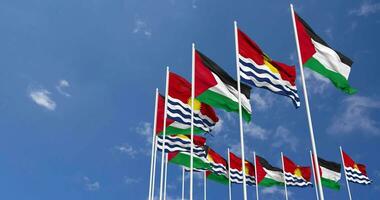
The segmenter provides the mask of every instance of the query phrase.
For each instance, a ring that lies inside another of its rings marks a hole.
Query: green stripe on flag
[[[190,154],[180,153],[178,153],[175,157],[170,160],[169,162],[172,163],[184,166],[190,168]],[[200,169],[211,170],[211,167],[209,163],[205,162],[206,161],[196,156],[193,156],[193,168]]]
[[[182,129],[170,126],[169,125],[166,129],[166,135],[171,135],[186,134],[184,135],[188,134],[191,134],[191,130],[190,128],[186,129]],[[199,128],[195,127],[194,128],[194,134],[201,134],[205,132]],[[158,134],[161,135],[163,134],[163,131],[162,131]]]
[[[335,190],[340,190],[340,186],[338,182],[332,181],[332,180],[321,177],[322,185],[328,188]]]
[[[339,89],[348,94],[355,94],[357,91],[357,89],[353,88],[349,85],[348,81],[345,77],[340,74],[327,69],[326,67],[321,64],[318,60],[313,57],[308,60],[307,61],[304,65],[309,68],[323,76],[327,78]]]
[[[269,178],[264,178],[264,179],[260,181],[259,186],[267,187],[276,186],[284,186],[284,183],[283,182],[279,182]]]
[[[214,173],[212,173],[208,175],[207,178],[208,179],[212,180],[219,183],[227,185],[229,184],[228,178],[226,176],[222,175],[218,175]]]

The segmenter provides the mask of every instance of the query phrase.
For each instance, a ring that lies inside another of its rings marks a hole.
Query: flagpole
[[[228,147],[228,174],[229,188],[229,200],[232,200],[232,196],[231,185],[230,166],[230,151]]]
[[[314,182],[314,186],[316,194],[317,200],[319,200],[318,189],[318,185],[317,187],[318,183],[316,177],[314,164],[313,159],[312,153],[310,149],[310,156],[312,167]]]
[[[154,169],[153,165],[155,164],[155,160],[156,136],[156,130],[157,110],[158,104],[157,106],[158,96],[158,88],[156,88],[155,95],[155,102],[154,117],[152,139],[151,157],[150,175],[150,177],[149,182],[150,180],[149,187],[149,195],[148,199],[152,200],[152,193],[154,185],[153,180],[153,175],[154,177],[155,173],[153,173]]]
[[[165,161],[165,171],[164,186],[164,200],[166,200],[167,194],[166,196],[167,186],[167,173],[168,169],[167,171],[168,165],[168,155],[166,152]]]
[[[166,129],[167,111],[168,92],[169,86],[169,67],[167,67],[166,70],[166,76],[165,95],[165,101],[164,106],[165,104],[164,112],[163,131],[163,138],[161,156],[161,166],[160,183],[160,189],[159,200],[163,200],[163,183],[164,175],[165,153]]]
[[[259,196],[258,185],[257,168],[256,155],[255,151],[253,152],[254,158],[254,162],[255,168],[254,166],[255,170],[254,169],[255,173],[255,181],[256,185],[255,183],[256,187],[256,200],[259,200]]]
[[[311,116],[309,105],[307,90],[304,76],[302,58],[301,60],[301,55],[299,43],[298,38],[298,33],[296,27],[295,20],[294,9],[292,4],[290,4],[292,15],[293,25],[296,43],[298,55],[299,65],[301,74],[301,78],[303,86],[303,91],[305,100],[305,104],[308,121],[308,123],[313,153],[314,157],[313,157],[316,168],[319,169],[318,157],[317,152],[314,134]],[[319,193],[321,200],[325,200],[324,199],[323,189],[321,184],[318,184]],[[316,170],[316,174],[319,181],[320,181],[320,174],[319,170]]]
[[[285,192],[285,199],[288,200],[287,185],[285,174],[285,167],[284,163],[283,152],[281,152],[282,167],[283,169],[284,180]]]
[[[192,77],[191,96],[191,141],[190,160],[190,200],[193,200],[193,156],[194,130],[194,110],[195,84],[195,45],[196,44],[192,43]]]
[[[155,182],[156,172],[156,168],[157,152],[157,136],[155,136],[155,143],[154,154],[153,169],[152,185],[152,187],[151,200],[155,199],[154,198],[155,192]]]
[[[349,197],[349,200],[353,200],[352,199],[349,183],[347,178],[347,174],[345,168],[345,163],[343,155],[342,147],[340,145],[340,152],[343,165],[343,168],[345,176],[347,188]]]
[[[204,174],[204,200],[208,199],[207,198],[207,182],[206,177],[207,179],[206,175],[207,177],[206,172],[207,172],[205,169]]]
[[[184,188],[185,182],[185,169],[186,168],[182,167],[182,200],[184,200],[185,186]]]
[[[239,111],[239,119],[241,147],[242,164],[243,178],[243,194],[244,200],[247,200],[247,189],[246,185],[245,168],[245,157],[244,144],[243,125],[242,113],[241,102],[241,91],[240,78],[239,59],[239,51],[238,40],[237,23],[238,22],[234,21],[235,45],[236,63],[237,77],[238,91]]]

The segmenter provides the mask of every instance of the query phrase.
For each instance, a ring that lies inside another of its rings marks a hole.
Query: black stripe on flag
[[[306,29],[306,30],[308,34],[311,38],[319,43],[323,44],[323,45],[328,47],[336,52],[339,56],[341,61],[347,65],[351,67],[351,66],[353,63],[353,61],[349,58],[340,52],[336,50],[326,43],[321,37],[317,35],[311,27],[296,13],[295,14]]]
[[[330,161],[328,161],[318,157],[318,161],[321,168],[322,167],[329,169],[338,173],[340,173],[341,169],[341,164]]]
[[[204,65],[210,70],[218,76],[221,80],[223,82],[226,84],[231,86],[237,90],[237,81],[230,76],[229,74],[220,67],[213,61],[209,58],[197,50],[196,49],[196,53],[198,53],[202,60]],[[243,83],[241,83],[241,93],[245,95],[247,99],[250,99],[251,87]]]
[[[283,172],[283,170],[279,168],[275,167],[270,164],[269,163],[268,161],[261,157],[256,155],[258,157],[256,158],[260,158],[258,160],[262,166],[266,169],[273,171],[276,171]]]

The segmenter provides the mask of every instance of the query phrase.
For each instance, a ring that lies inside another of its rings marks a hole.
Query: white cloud
[[[122,144],[124,145],[115,146],[115,149],[119,151],[119,152],[127,155],[132,158],[136,157],[135,156],[138,152],[138,151],[134,149],[131,145],[127,144]]]
[[[291,150],[296,151],[296,148],[299,142],[297,137],[291,134],[291,132],[286,128],[282,126],[278,126],[276,130],[273,139],[274,137],[274,143],[272,143],[272,146],[275,147],[280,148],[278,147],[286,146],[290,147]]]
[[[29,97],[38,105],[43,107],[51,111],[54,111],[56,108],[56,103],[49,97],[50,93],[48,90],[44,89],[31,89],[29,93]]]
[[[255,92],[251,94],[251,98],[254,103],[253,104],[253,110],[264,111],[268,109],[272,106],[274,102],[274,98],[273,94],[269,94],[266,90],[265,93],[259,93]]]
[[[129,177],[125,177],[124,180],[125,183],[128,184],[136,184],[141,182],[141,178],[135,178]]]
[[[215,125],[211,133],[215,135],[217,135],[222,131],[223,127],[223,125],[224,121],[221,119],[219,119],[218,123]]]
[[[251,137],[262,140],[266,140],[268,137],[270,133],[269,131],[256,124],[252,123],[247,124],[246,122],[244,125],[244,133]]]
[[[331,39],[333,38],[332,28],[331,27],[324,30],[324,31],[327,36]]]
[[[83,180],[85,185],[85,189],[89,191],[96,191],[100,189],[100,183],[97,181],[92,181],[89,177],[85,176],[84,178],[83,176]]]
[[[373,3],[369,1],[363,1],[360,6],[359,8],[349,11],[349,14],[351,14],[359,16],[367,16],[371,14],[374,14],[380,11],[380,3]]]
[[[283,189],[281,189],[277,187],[265,187],[267,188],[263,188],[261,191],[262,194],[267,195],[280,195],[284,196],[285,194],[285,190]],[[292,194],[288,189],[288,197],[292,195]]]
[[[192,0],[192,8],[196,9],[198,7],[197,4],[197,0]]]
[[[334,117],[332,123],[328,129],[328,132],[334,134],[345,134],[355,131],[359,133],[368,133],[374,135],[379,135],[380,133],[379,123],[371,117],[371,114],[379,112],[372,112],[380,109],[380,100],[375,100],[368,97],[361,96],[355,95],[357,96],[350,96],[343,100],[343,109],[340,109]]]
[[[307,80],[306,83],[308,91],[310,91],[315,94],[321,94],[325,93],[326,89],[331,85],[330,80],[320,75],[319,74],[308,69],[307,68],[304,72],[305,79]],[[300,77],[299,80],[301,81]]]
[[[149,143],[153,142],[152,141],[152,136],[153,132],[151,131],[153,131],[152,124],[148,122],[144,122],[140,123],[136,128],[135,131],[139,134],[146,138]]]
[[[133,31],[131,31],[135,34],[142,34],[147,37],[148,37],[148,38],[152,36],[152,33],[148,26],[146,22],[141,19],[136,19],[135,21],[135,25]]]
[[[62,95],[68,97],[72,96],[71,95],[63,90],[66,88],[69,88],[70,86],[69,82],[66,80],[60,80],[57,86],[56,87],[57,91]]]

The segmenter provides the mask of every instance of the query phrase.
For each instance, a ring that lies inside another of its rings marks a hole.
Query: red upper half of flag
[[[203,60],[197,51],[195,51],[195,89],[195,96],[198,96],[210,88],[215,86],[216,84],[217,86],[217,82],[212,74],[212,73],[204,64]]]
[[[296,75],[296,71],[294,66],[290,66],[280,62],[272,60],[267,56],[266,55],[255,42],[248,37],[244,32],[239,29],[238,30],[238,36],[239,54],[244,57],[252,59],[256,64],[260,65],[264,65],[266,60],[270,64],[277,69],[282,79],[285,80],[289,81],[293,86],[295,85]]]
[[[305,180],[310,181],[311,173],[311,168],[307,166],[300,166],[296,164],[291,160],[288,157],[284,156],[283,156],[285,172],[291,173],[294,175],[298,176],[302,176]]]
[[[295,17],[296,28],[298,36],[299,46],[301,54],[302,62],[302,63],[306,63],[306,61],[310,59],[316,52],[315,48],[311,40],[311,38],[307,31],[305,25],[304,27],[303,21],[298,15],[295,11],[294,13]]]
[[[181,101],[185,104],[188,104],[191,99],[191,84],[187,80],[180,76],[172,72],[170,72],[169,77],[169,89],[168,93],[170,97],[177,99]],[[202,114],[207,116],[215,122],[218,122],[219,120],[213,108],[207,104],[201,103],[200,110]]]
[[[343,156],[344,164],[345,167],[349,167],[359,170],[363,175],[367,176],[366,166],[362,164],[357,163],[347,154],[343,151],[342,152]]]
[[[159,95],[158,97],[156,119],[156,134],[158,134],[163,131],[164,121],[164,116],[165,102],[165,98],[163,96]],[[167,127],[175,121],[168,118],[167,117],[166,125]]]
[[[237,170],[242,171],[242,159],[231,152],[230,153],[230,167]],[[255,169],[253,164],[247,161],[245,161],[246,172],[248,172],[248,175],[253,176],[254,176],[254,171]]]
[[[227,166],[227,161],[219,154],[209,147],[208,148],[207,152],[208,151],[207,153],[209,157],[210,156],[215,163],[221,164],[225,166]]]
[[[256,161],[255,166],[256,164],[256,168],[257,178],[256,176],[257,183],[259,183],[265,178],[266,174],[265,170],[264,169],[264,168],[260,162],[260,158],[262,157],[256,156]]]

